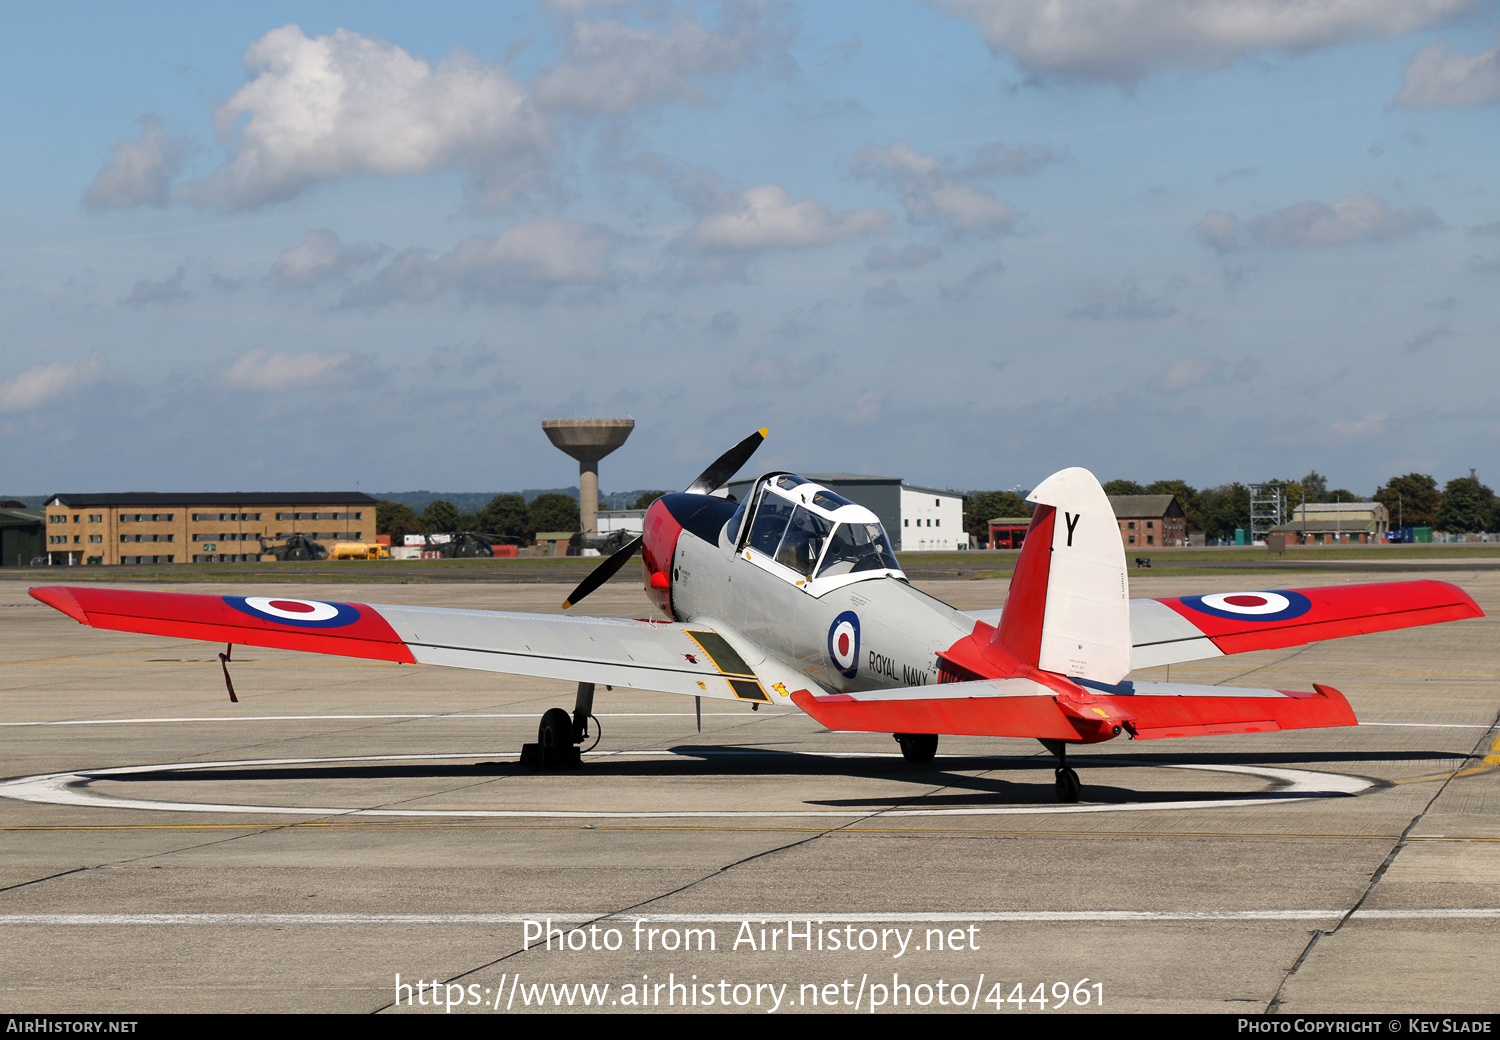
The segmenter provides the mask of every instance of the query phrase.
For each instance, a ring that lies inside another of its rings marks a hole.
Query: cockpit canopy
[[[878,517],[870,510],[804,478],[790,474],[776,474],[760,479],[728,523],[726,533],[737,550],[772,560],[804,579],[821,579],[852,575],[873,577],[892,572],[900,576],[899,565]]]

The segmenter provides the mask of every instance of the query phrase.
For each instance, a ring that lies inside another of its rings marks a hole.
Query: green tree
[[[1331,501],[1327,488],[1327,477],[1313,470],[1298,482],[1303,493],[1303,501],[1313,503]]]
[[[479,530],[485,533],[505,536],[512,539],[528,541],[535,536],[535,528],[531,526],[528,507],[522,495],[513,493],[496,495],[479,513]]]
[[[458,529],[459,514],[454,504],[446,500],[437,499],[430,503],[421,515],[422,524],[429,532],[442,533],[455,533]]]
[[[642,494],[638,497],[631,508],[634,509],[646,509],[657,499],[669,493],[665,491],[650,491]]]
[[[393,543],[400,544],[407,534],[421,533],[423,528],[421,518],[405,504],[389,500],[383,500],[377,503],[376,512],[376,530],[378,534],[390,535]]]
[[[991,519],[1001,517],[1029,517],[1035,508],[1018,494],[1008,491],[988,491],[964,498],[965,524],[967,532],[982,544],[987,544],[989,537],[988,523]]]
[[[1121,479],[1115,479],[1103,484],[1103,489],[1108,496],[1141,495],[1148,493],[1142,485],[1132,481]]]
[[[577,532],[580,528],[580,511],[578,503],[568,495],[553,493],[540,495],[529,504],[529,523],[535,532]]]
[[[1374,500],[1384,505],[1388,511],[1392,528],[1400,526],[1434,526],[1442,496],[1433,477],[1418,473],[1411,473],[1391,478],[1373,494]]]
[[[1492,530],[1495,523],[1496,506],[1494,492],[1474,478],[1465,477],[1451,480],[1445,485],[1435,519],[1435,527],[1450,533],[1466,533]]]
[[[1204,521],[1199,492],[1184,481],[1179,479],[1155,481],[1146,488],[1145,494],[1172,494],[1185,512],[1187,531],[1204,531]]]
[[[1249,490],[1245,485],[1235,482],[1204,490],[1199,494],[1203,512],[1203,530],[1207,536],[1232,543],[1236,528],[1249,528]]]

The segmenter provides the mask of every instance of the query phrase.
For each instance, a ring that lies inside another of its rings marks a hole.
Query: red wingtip
[[[82,624],[90,625],[88,617],[73,595],[72,590],[64,587],[34,587],[28,590],[33,598],[66,614]]]

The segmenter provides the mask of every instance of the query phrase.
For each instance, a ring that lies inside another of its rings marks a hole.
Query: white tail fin
[[[1040,507],[1031,532],[1044,544],[1050,533],[1050,545],[1025,541],[1007,605],[1007,615],[1012,601],[1031,612],[1042,606],[1042,619],[1015,617],[1014,633],[1039,630],[1039,641],[1033,644],[1036,664],[1043,670],[1108,683],[1120,682],[1131,671],[1131,639],[1128,584],[1122,538],[1109,500],[1092,472],[1074,467],[1052,475],[1027,497]],[[1043,603],[1037,589],[1017,587],[1023,584],[1046,583]],[[1021,650],[1017,640],[1007,639],[1013,649]],[[1002,618],[1002,636],[1008,626]]]

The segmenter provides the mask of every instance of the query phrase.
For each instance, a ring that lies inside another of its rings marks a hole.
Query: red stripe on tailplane
[[[790,694],[796,706],[830,730],[856,732],[913,733],[1053,739],[1076,743],[1094,743],[1114,736],[1111,725],[1067,713],[1052,696],[982,696],[963,698],[861,700],[845,695],[818,697],[803,689]]]
[[[1249,613],[1227,618],[1222,610],[1204,609],[1203,597],[1173,597],[1159,600],[1190,622],[1226,654],[1294,646],[1322,640],[1485,616],[1470,595],[1451,583],[1432,580],[1349,585],[1280,591],[1283,596],[1288,592],[1308,602],[1309,608],[1293,617]]]
[[[1337,689],[1314,683],[1315,694],[1286,692],[1280,697],[1171,697],[1138,696],[1127,700],[1137,719],[1128,725],[1137,740],[1266,732],[1295,729],[1355,726],[1358,722],[1348,701]]]
[[[332,604],[354,617],[332,629],[280,622],[274,617],[254,615],[230,604],[226,597],[79,587],[44,587],[30,589],[31,596],[91,627],[156,635],[415,664],[415,658],[387,621],[371,606],[360,604]]]
[[[1023,664],[1034,665],[1040,660],[1040,649],[1045,613],[1056,509],[1049,505],[1038,505],[1035,510],[1018,558],[999,625],[993,636],[993,643]]]

